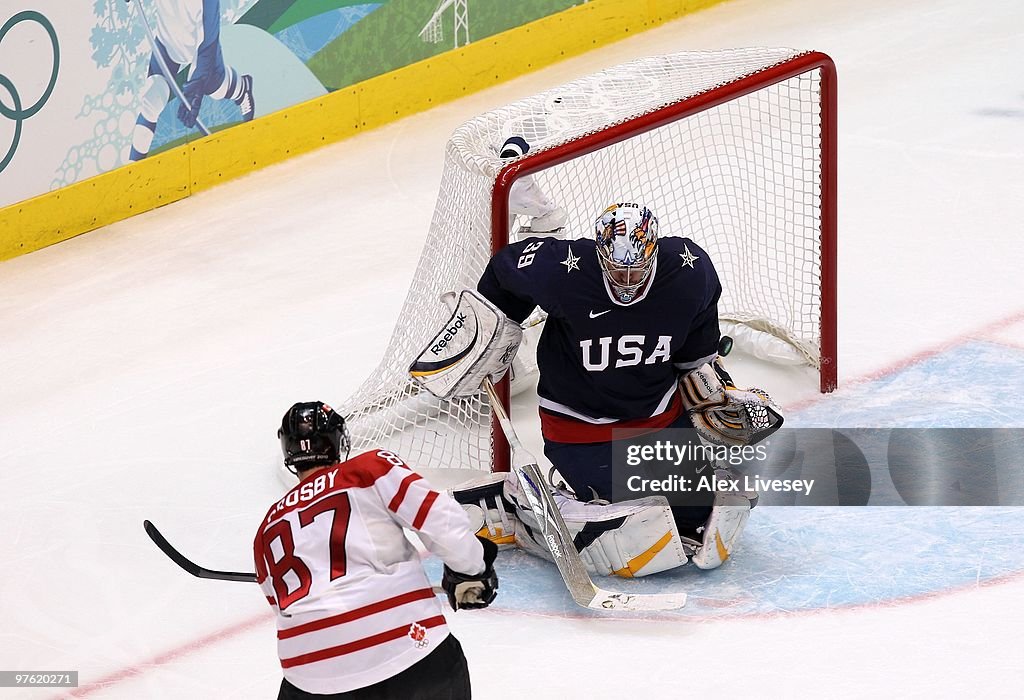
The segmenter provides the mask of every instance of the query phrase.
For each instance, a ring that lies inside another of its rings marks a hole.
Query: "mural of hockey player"
[[[529,227],[519,233],[540,233],[560,237],[567,218],[567,213],[552,200],[536,182],[532,175],[526,175],[516,180],[512,186],[509,198],[509,210],[512,215],[530,216]],[[499,149],[499,157],[503,159],[511,159],[523,156],[530,151],[530,146],[522,136],[510,136]]]
[[[224,62],[220,41],[221,0],[152,0],[157,17],[155,32],[150,28],[142,7],[137,6],[139,0],[135,0],[135,9],[144,24],[152,45],[152,53],[132,141],[130,161],[142,160],[149,153],[159,117],[173,94],[179,98],[178,119],[188,128],[198,127],[203,133],[210,133],[197,118],[203,99],[207,96],[217,100],[230,99],[239,106],[243,121],[250,121],[254,116],[253,81],[251,75],[242,75]],[[189,66],[188,76],[180,91],[173,79],[184,66]]]

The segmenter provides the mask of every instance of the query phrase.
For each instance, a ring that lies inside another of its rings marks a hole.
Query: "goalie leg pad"
[[[524,534],[524,526],[514,505],[504,498],[503,490],[507,475],[502,473],[494,473],[455,487],[451,491],[452,496],[461,504],[469,517],[473,528],[477,536],[492,541],[501,548],[515,547],[517,540],[517,533]]]
[[[692,557],[693,564],[705,570],[716,569],[729,558],[734,551],[749,517],[751,502],[745,495],[719,492],[716,496],[713,510],[703,530],[703,541]]]
[[[591,573],[627,577],[640,577],[683,566],[687,563],[687,552],[681,540],[667,500],[662,497],[652,497],[610,504],[584,503],[569,497],[563,492],[556,492],[555,500],[574,540],[576,547]]]
[[[667,500],[662,497],[653,497],[610,504],[601,502],[583,503],[561,489],[553,489],[553,496],[576,547],[591,574],[627,577],[640,577],[685,565],[694,549],[683,544]],[[521,527],[516,532],[516,543],[529,554],[552,560],[547,545],[534,536],[541,531],[524,499],[517,497],[519,488],[515,478],[505,481],[505,499],[515,506]]]

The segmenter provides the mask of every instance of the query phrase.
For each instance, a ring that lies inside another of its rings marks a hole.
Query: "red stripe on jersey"
[[[338,646],[331,647],[320,650],[281,660],[282,668],[290,668],[341,656],[399,639],[409,634],[411,625],[409,624]],[[431,628],[444,625],[446,621],[442,614],[434,617],[422,620],[416,623],[426,628]]]
[[[344,462],[329,466],[308,475],[294,487],[268,511],[265,520],[265,526],[270,524],[275,520],[292,511],[304,507],[313,501],[328,493],[350,488],[365,488],[373,486],[376,480],[387,474],[398,465],[379,456],[374,452],[366,452]],[[327,479],[328,486],[323,490],[318,492],[310,489],[317,479]],[[333,483],[327,476],[329,472],[334,472]],[[403,465],[398,468],[409,469]]]
[[[404,499],[410,485],[415,481],[422,478],[419,474],[412,473],[403,479],[396,493],[388,505],[389,510],[396,513]]]
[[[290,628],[278,631],[278,639],[287,639],[307,633],[342,624],[409,603],[434,597],[434,591],[430,588],[425,588],[398,595],[372,604],[336,615],[324,618]]]
[[[378,456],[376,452],[367,452],[341,463],[339,478],[335,485],[335,489],[357,487],[368,487],[373,485],[376,480],[389,473],[396,465]]]
[[[276,601],[273,597],[267,596],[266,598],[268,602],[271,606],[277,606],[277,602]]]
[[[613,431],[622,430],[638,431],[632,434],[637,436],[664,428],[672,424],[683,412],[683,405],[676,393],[665,412],[653,417],[618,421],[613,423],[597,424],[589,423],[544,409],[539,409],[542,433],[545,439],[555,442],[574,444],[608,442],[613,440]]]
[[[418,511],[412,524],[412,527],[417,530],[421,529],[426,519],[431,507],[439,495],[438,492],[430,491],[424,499]]]

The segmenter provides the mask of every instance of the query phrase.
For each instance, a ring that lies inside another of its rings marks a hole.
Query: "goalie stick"
[[[522,445],[489,376],[485,374],[479,386],[487,393],[492,410],[509,444],[512,456],[510,469],[515,475],[541,529],[541,533],[562,578],[574,601],[582,606],[599,610],[613,610],[652,611],[677,609],[683,607],[686,601],[686,593],[660,594],[626,594],[606,590],[594,584],[578,551],[534,457]],[[454,316],[460,308],[455,291],[441,294],[440,300]],[[431,393],[435,393],[431,386],[420,382],[420,387]],[[417,360],[409,370],[414,379],[418,376],[412,370],[419,365]],[[471,304],[467,313],[473,313]]]
[[[686,605],[686,593],[648,594],[631,594],[615,592],[598,587],[591,578],[533,456],[522,445],[490,379],[486,377],[482,384],[512,452],[512,469],[542,529],[542,534],[566,586],[576,603],[582,606],[598,610],[654,611],[678,609]]]

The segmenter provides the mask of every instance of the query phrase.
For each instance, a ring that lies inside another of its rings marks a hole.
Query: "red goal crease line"
[[[975,329],[953,337],[934,346],[910,355],[881,368],[844,381],[844,388],[848,389],[860,386],[889,376],[972,341],[987,341],[1004,345],[1009,345],[989,336],[1020,323],[1024,323],[1024,309],[1020,309],[1012,314]],[[823,394],[797,402],[786,408],[791,411],[803,410],[826,399]]]

